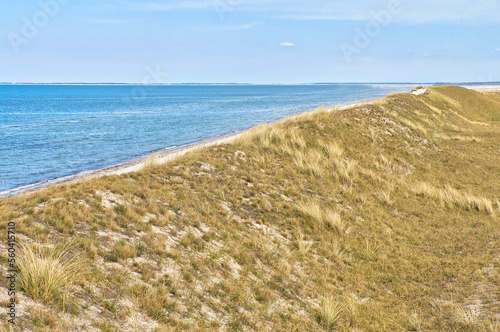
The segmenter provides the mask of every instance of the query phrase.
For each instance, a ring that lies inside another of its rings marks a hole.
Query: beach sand
[[[489,92],[496,91],[500,91],[500,84],[490,84],[486,85],[481,85],[463,86],[465,88],[473,90],[482,92],[487,91],[491,91]]]

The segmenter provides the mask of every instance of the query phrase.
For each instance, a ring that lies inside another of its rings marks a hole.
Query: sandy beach
[[[482,92],[485,91],[500,91],[500,84],[489,84],[487,85],[467,85],[462,87],[464,87],[473,90]]]

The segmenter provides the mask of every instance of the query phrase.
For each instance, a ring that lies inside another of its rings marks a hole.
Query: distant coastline
[[[348,83],[336,82],[299,83],[105,83],[107,82],[99,83],[72,82],[66,83],[62,82],[46,83],[20,82],[0,82],[0,85],[81,85],[98,86],[102,85],[107,86],[107,85],[130,86],[213,86],[285,86],[296,86],[319,85],[433,85],[436,83],[408,82],[352,82]]]
[[[10,82],[0,82],[0,85],[86,85],[93,86],[107,85],[130,86],[212,86],[240,86],[280,86],[323,85],[431,85],[436,86],[445,85],[468,86],[500,86],[500,81],[498,82],[321,82],[299,83],[247,83],[243,82],[239,83],[230,82],[216,83],[212,82],[202,83],[189,82],[185,83],[142,83],[104,82],[95,83],[89,82]]]

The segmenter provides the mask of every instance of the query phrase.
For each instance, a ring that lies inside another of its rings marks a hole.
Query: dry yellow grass
[[[343,153],[343,149],[341,148],[337,142],[330,142],[320,141],[319,144],[324,150],[330,160],[333,161],[339,160]]]
[[[454,306],[453,320],[460,328],[465,329],[476,330],[480,330],[481,324],[481,319],[479,310],[474,308],[467,308],[461,305]]]
[[[305,216],[311,219],[313,227],[317,229],[329,228],[339,235],[342,235],[346,230],[346,226],[343,222],[341,217],[339,213],[329,208],[324,207],[319,201],[311,200],[304,201],[300,201],[296,203],[297,209]]]
[[[466,210],[475,210],[488,213],[493,216],[496,214],[491,200],[485,197],[478,197],[466,192],[457,190],[446,184],[443,189],[436,188],[426,183],[419,182],[421,183],[411,184],[410,189],[416,193],[425,196],[440,200],[441,202],[450,206],[456,206]]]
[[[68,297],[68,287],[77,283],[83,279],[82,273],[85,271],[85,263],[83,258],[79,254],[74,252],[71,244],[61,245],[57,245],[54,247],[42,247],[38,245],[21,244],[20,257],[18,262],[19,276],[19,285],[25,294],[30,296],[35,300],[39,300],[46,304],[51,304],[56,301],[66,302]]]
[[[319,320],[327,330],[336,328],[340,317],[342,313],[342,305],[331,297],[326,297],[321,300],[319,311]]]

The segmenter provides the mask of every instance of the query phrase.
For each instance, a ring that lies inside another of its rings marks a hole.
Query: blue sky
[[[26,0],[17,2],[0,0],[0,82],[142,82],[153,83],[198,82],[299,83],[318,82],[431,82],[500,81],[500,1],[432,0],[387,0],[182,0],[160,1],[116,0]]]

